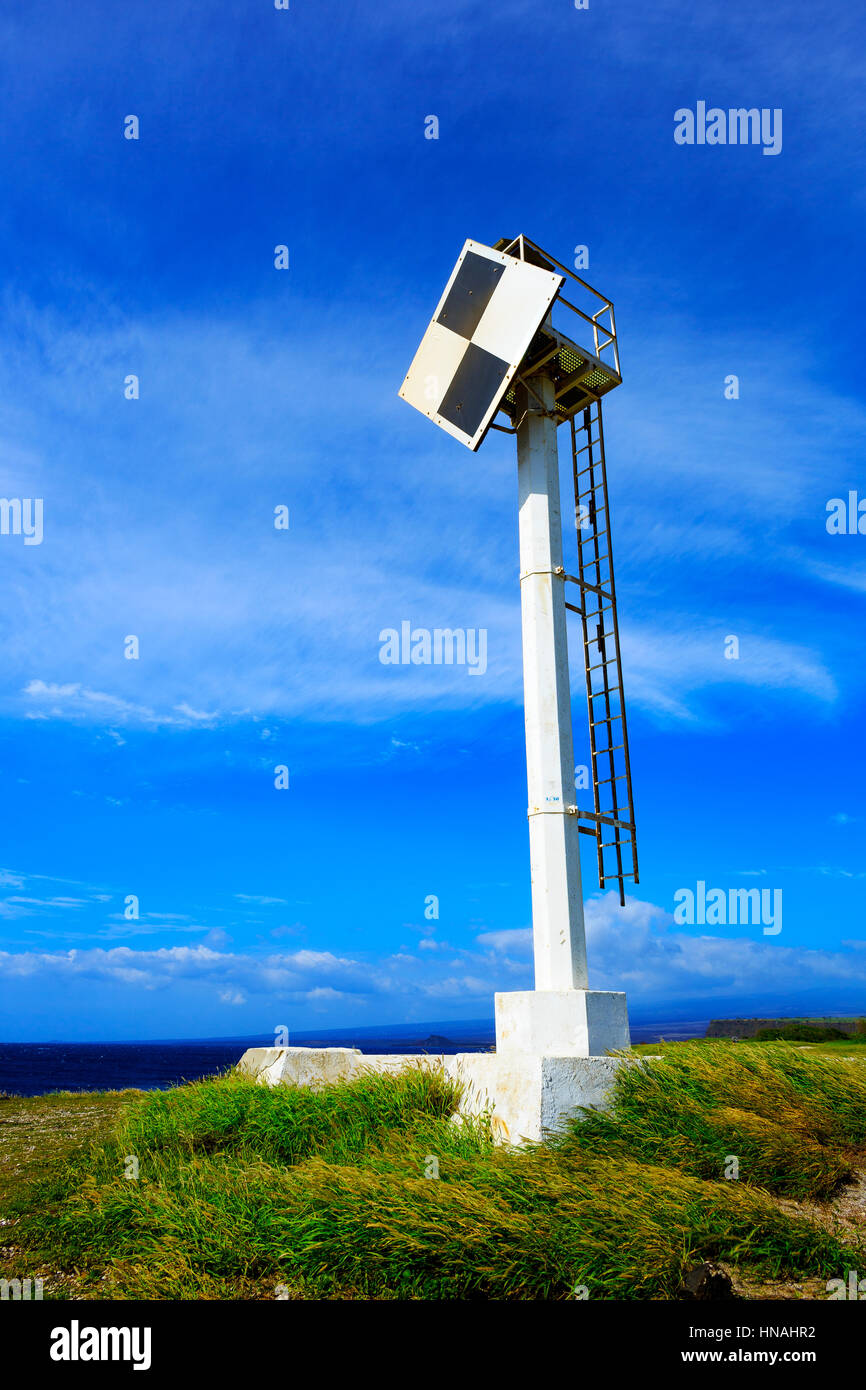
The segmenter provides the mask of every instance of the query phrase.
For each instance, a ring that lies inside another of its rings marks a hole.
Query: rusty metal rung
[[[615,635],[612,626],[588,638],[585,644],[588,647],[594,644],[601,648],[602,644],[614,640]],[[596,619],[603,615],[598,609],[596,612],[587,615]],[[605,614],[611,611],[609,608],[602,611]],[[590,592],[595,592],[593,585]]]
[[[599,460],[596,458],[591,458],[590,463],[586,466],[578,471],[577,477],[581,477],[584,473],[594,470],[598,466]],[[593,440],[578,451],[578,455],[599,446],[599,440]]]

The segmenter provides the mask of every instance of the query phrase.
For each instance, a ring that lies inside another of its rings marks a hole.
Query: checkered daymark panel
[[[460,336],[470,340],[504,272],[504,265],[468,251],[462,263],[436,321]]]
[[[509,367],[508,363],[470,342],[453,378],[439,406],[439,415],[463,431],[469,436],[474,436],[502,384]]]
[[[542,320],[563,283],[563,277],[468,239],[400,388],[402,398],[473,451],[477,449]]]

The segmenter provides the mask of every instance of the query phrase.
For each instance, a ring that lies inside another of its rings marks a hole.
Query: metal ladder
[[[565,579],[580,587],[580,606],[566,602],[566,608],[581,615],[592,769],[594,812],[578,810],[579,831],[596,837],[600,888],[616,881],[621,905],[625,905],[625,879],[639,883],[635,823],[613,568],[601,401],[595,398],[582,412],[582,424],[577,426],[574,414],[570,418],[577,540],[578,575],[565,574]]]

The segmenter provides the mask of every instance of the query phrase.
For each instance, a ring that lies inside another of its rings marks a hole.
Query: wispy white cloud
[[[478,944],[497,952],[525,954],[532,949],[532,928],[506,929],[481,933],[476,939]]]
[[[0,481],[11,495],[44,492],[50,525],[43,546],[27,551],[28,622],[0,618],[5,667],[13,684],[0,699],[9,714],[103,724],[118,741],[126,728],[214,728],[236,720],[278,716],[371,721],[397,713],[519,703],[522,692],[512,445],[489,441],[483,468],[469,466],[450,441],[419,432],[387,384],[400,373],[386,346],[393,327],[385,313],[372,340],[346,350],[344,417],[321,419],[315,387],[315,356],[266,322],[179,318],[73,329],[56,315],[13,300],[5,308],[12,350],[0,368],[0,400],[40,401],[40,411],[17,416],[30,453],[11,447]],[[749,396],[709,410],[706,393],[729,352],[684,316],[666,338],[664,354],[638,341],[628,389],[610,410],[608,438],[629,700],[669,719],[701,718],[700,691],[737,680],[749,691],[797,692],[824,704],[834,698],[843,645],[829,654],[802,641],[802,620],[754,591],[732,614],[724,592],[732,565],[759,561],[779,584],[790,572],[793,554],[785,529],[799,520],[806,495],[864,428],[862,411],[823,392],[806,420],[792,406],[807,392],[811,363],[765,335],[748,357],[732,337]],[[487,628],[488,670],[470,681],[465,667],[382,666],[378,633],[406,619],[419,627]],[[148,371],[149,431],[144,444],[102,397],[133,348]],[[123,483],[107,491],[87,461],[96,418],[129,459]],[[382,468],[371,469],[348,447],[347,422],[361,417],[388,443]],[[52,458],[60,444],[44,394],[54,392],[65,436],[80,442],[78,494]],[[755,635],[740,663],[715,663],[712,645],[716,628]],[[284,462],[285,413],[273,406],[292,379],[292,466]],[[661,378],[680,402],[676,414],[655,409]],[[292,502],[290,531],[273,530],[273,507]],[[63,382],[45,379],[45,353],[64,364]],[[140,637],[140,660],[123,659],[126,635]],[[235,484],[240,459],[246,481],[240,497]],[[311,345],[322,326],[308,324]]]
[[[234,896],[236,900],[261,906],[280,905],[287,905],[287,900],[277,897],[236,893]]]
[[[703,707],[699,695],[715,688],[737,686],[763,691],[790,691],[824,704],[832,704],[838,696],[836,681],[819,656],[800,644],[745,630],[733,631],[721,624],[712,630],[705,621],[697,619],[690,625],[681,618],[675,629],[648,629],[629,623],[623,624],[622,643],[628,698],[657,713],[688,720],[697,719]],[[729,660],[725,655],[726,637],[737,636],[740,655]]]
[[[239,1006],[244,1005],[247,1001],[247,997],[242,991],[228,989],[219,991],[219,998],[222,1003],[228,1004],[234,1006]]]
[[[806,562],[810,573],[828,583],[859,593],[866,593],[866,565],[861,561],[859,555],[847,557],[848,562],[828,563],[809,558]],[[866,539],[862,543],[866,548]]]
[[[173,707],[179,718],[167,713],[159,714],[149,707],[137,704],[112,694],[87,688],[76,682],[59,683],[33,679],[24,688],[24,694],[39,702],[50,702],[49,714],[56,718],[78,718],[139,723],[148,726],[172,725],[181,727],[212,722],[218,718],[218,714],[207,714],[194,710],[184,703]],[[26,717],[44,717],[46,710],[39,709],[35,711],[25,710]],[[118,746],[124,746],[125,741],[113,730],[108,731]]]

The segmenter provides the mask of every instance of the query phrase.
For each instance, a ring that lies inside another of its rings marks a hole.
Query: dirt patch
[[[15,1243],[16,1212],[21,1204],[30,1205],[39,1201],[40,1185],[57,1166],[77,1153],[108,1128],[130,1093],[87,1093],[86,1098],[67,1094],[28,1098],[0,1096],[0,1278],[42,1279],[44,1298],[81,1298],[87,1280],[79,1274],[54,1269],[35,1261],[32,1253],[18,1248]]]

